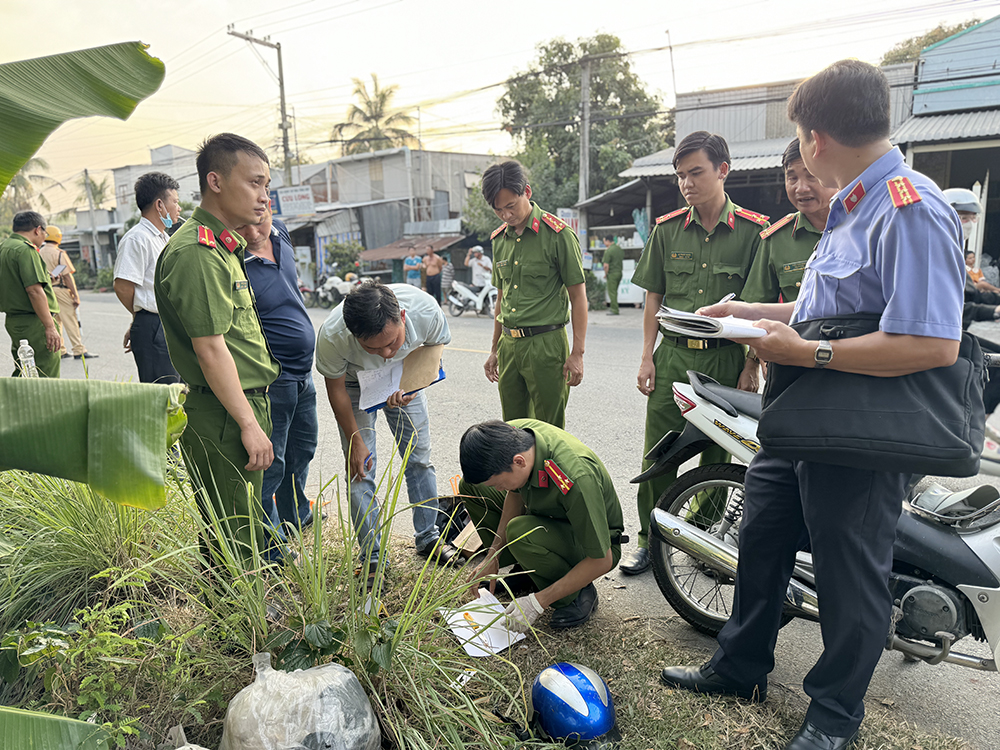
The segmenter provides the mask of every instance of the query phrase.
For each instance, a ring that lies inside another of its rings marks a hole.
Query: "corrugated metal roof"
[[[428,235],[424,236],[400,239],[383,247],[365,250],[360,255],[360,261],[373,261],[406,258],[411,248],[415,248],[420,257],[433,248],[435,252],[447,248],[463,240],[465,235]]]
[[[729,143],[732,171],[749,171],[779,168],[781,164],[781,157],[791,139],[780,138],[763,140]],[[634,177],[667,176],[675,174],[672,163],[674,148],[668,148],[650,155],[636,159],[630,168],[620,173],[620,177]]]
[[[892,141],[898,144],[966,140],[1000,136],[1000,109],[922,116],[912,117],[903,123],[892,136]]]

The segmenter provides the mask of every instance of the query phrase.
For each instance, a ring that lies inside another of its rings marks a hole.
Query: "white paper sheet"
[[[479,598],[456,610],[440,610],[451,630],[461,642],[467,654],[473,657],[488,657],[499,653],[525,638],[525,634],[508,630],[504,615],[505,607],[486,589],[479,589]]]
[[[401,360],[387,366],[373,370],[366,370],[357,372],[360,389],[360,398],[359,405],[360,409],[365,410],[383,403],[394,393],[399,390],[399,386],[403,370],[403,361]]]
[[[662,328],[678,335],[693,338],[712,338],[745,339],[764,337],[766,330],[753,326],[753,321],[736,318],[732,316],[713,318],[685,312],[663,306],[656,316]]]

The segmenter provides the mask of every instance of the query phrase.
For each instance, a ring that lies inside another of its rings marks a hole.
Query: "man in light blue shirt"
[[[701,309],[712,317],[730,314],[757,320],[768,335],[750,342],[764,361],[801,367],[820,367],[878,377],[895,377],[954,364],[959,353],[964,283],[961,229],[958,218],[933,181],[907,167],[899,151],[890,144],[889,85],[878,67],[847,59],[802,82],[788,102],[788,116],[797,125],[801,154],[807,169],[827,187],[837,187],[824,233],[807,265],[798,301],[786,304],[729,303]],[[733,613],[718,636],[719,648],[710,662],[700,667],[666,667],[660,679],[668,685],[705,692],[764,699],[786,589],[798,549],[808,541],[814,560],[824,651],[802,684],[811,701],[805,721],[786,750],[842,750],[853,743],[864,715],[863,698],[884,646],[892,604],[887,582],[891,570],[896,524],[910,475],[772,458],[763,447],[748,469]],[[787,323],[856,314],[873,313],[881,316],[878,332],[831,342],[804,340]]]
[[[421,288],[421,271],[423,264],[422,260],[417,254],[416,247],[411,247],[407,256],[404,260],[406,283],[417,288]]]
[[[369,583],[373,583],[380,550],[379,519],[380,508],[376,495],[376,444],[374,428],[377,412],[371,415],[359,407],[361,395],[358,372],[379,369],[401,360],[418,347],[451,343],[450,330],[441,308],[429,294],[404,284],[383,285],[374,279],[357,286],[329,316],[321,328],[317,338],[316,367],[325,378],[328,397],[339,426],[349,480],[352,521],[368,568]],[[424,390],[407,396],[398,390],[381,410],[393,433],[401,458],[410,449],[405,470],[408,499],[413,507],[416,553],[447,563],[459,553],[441,538],[441,529],[436,525],[438,516],[436,474],[430,460],[429,418]]]

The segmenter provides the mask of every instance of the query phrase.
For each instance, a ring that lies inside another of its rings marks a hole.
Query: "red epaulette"
[[[763,225],[769,220],[769,216],[765,215],[738,207],[733,210],[735,214],[743,218],[751,221],[759,225]]]
[[[897,208],[901,208],[921,201],[922,199],[909,179],[905,177],[900,176],[887,180],[887,185],[893,204]]]
[[[217,244],[212,230],[206,226],[200,225],[198,228],[198,240],[199,244],[212,248],[216,248]]]
[[[567,494],[574,484],[551,459],[545,459],[544,466],[547,474],[553,479],[563,495]]]
[[[491,234],[490,239],[491,241],[508,227],[507,223],[504,223],[499,227]]]
[[[689,210],[689,207],[685,207],[676,210],[667,214],[661,216],[657,218],[655,223],[659,224],[679,216],[683,214]]]
[[[547,212],[542,212],[542,220],[552,229],[557,233],[567,226],[561,219]]]
[[[795,215],[794,212],[788,214],[784,217],[766,229],[761,231],[759,235],[761,239],[766,239],[782,227],[786,225],[794,219]]]
[[[224,230],[219,234],[219,239],[223,244],[224,247],[231,253],[238,249],[239,245],[238,241],[228,230]]]

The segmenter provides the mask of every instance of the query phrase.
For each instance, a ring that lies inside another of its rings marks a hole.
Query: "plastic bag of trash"
[[[220,750],[378,750],[381,745],[381,731],[368,698],[356,676],[347,668],[336,663],[288,673],[272,669],[268,653],[253,656],[256,677],[253,683],[242,690],[230,702],[224,723],[224,729]]]

